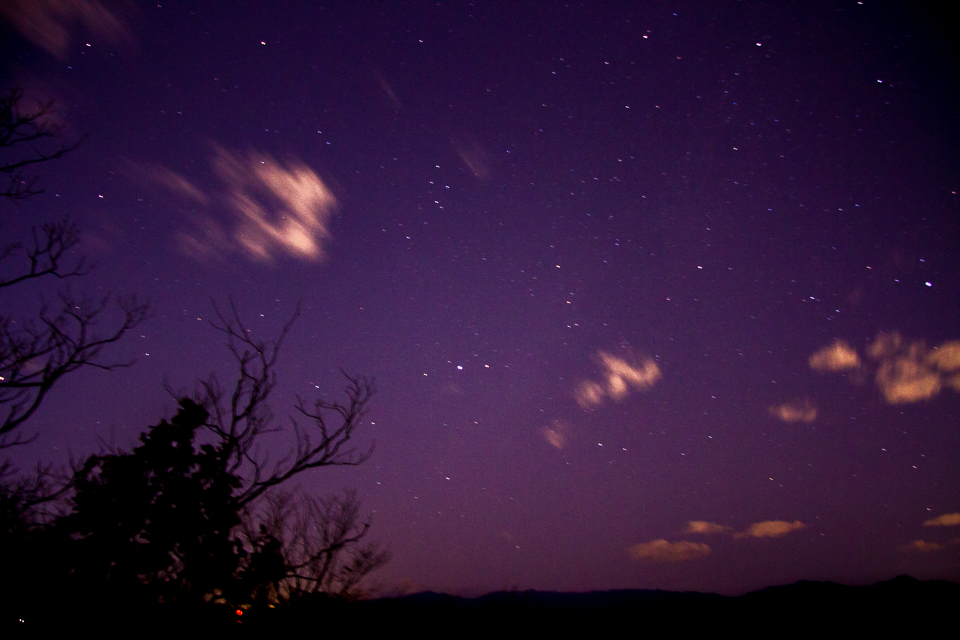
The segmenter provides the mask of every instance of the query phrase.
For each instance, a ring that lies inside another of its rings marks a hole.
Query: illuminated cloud
[[[806,527],[800,520],[792,522],[777,520],[771,521],[765,521],[752,524],[743,532],[735,534],[736,538],[752,537],[757,538],[775,538],[783,536]]]
[[[911,356],[904,357],[887,360],[880,364],[876,376],[876,383],[889,404],[910,403],[928,399],[938,394],[942,387],[940,376],[936,371]]]
[[[657,562],[675,562],[686,561],[704,557],[711,553],[710,547],[703,543],[698,543],[687,541],[669,542],[663,538],[649,542],[636,544],[629,548],[629,555],[634,560]]]
[[[726,533],[732,531],[731,527],[726,526],[705,521],[689,521],[685,530],[685,533],[696,534],[707,534]]]
[[[880,332],[866,350],[867,357],[876,363],[875,383],[889,404],[901,404],[919,402],[936,396],[945,386],[960,391],[960,341],[949,341],[929,350],[923,341],[907,341],[897,332]],[[838,371],[860,367],[860,361],[856,351],[840,340],[832,345],[821,349],[810,357],[810,366],[819,371]],[[862,373],[869,367],[864,366]]]
[[[55,56],[62,59],[66,58],[71,42],[71,31],[77,24],[95,36],[112,42],[133,41],[129,32],[115,16],[97,0],[9,0],[0,4],[0,14],[26,38]]]
[[[541,430],[541,434],[548,443],[558,449],[563,449],[570,438],[571,430],[568,424],[561,420],[553,420],[551,427],[545,427]]]
[[[617,357],[605,351],[598,351],[596,356],[604,380],[601,384],[593,381],[582,381],[574,392],[575,398],[582,408],[590,408],[601,405],[607,397],[619,402],[628,395],[631,388],[642,391],[652,387],[662,376],[658,366],[652,359],[646,358],[635,367],[625,359]]]
[[[860,359],[856,351],[845,342],[841,340],[837,340],[832,345],[822,348],[810,356],[809,360],[809,364],[812,369],[819,371],[839,371],[856,368],[860,365]]]
[[[935,348],[928,354],[927,358],[930,363],[941,371],[946,372],[960,371],[960,341],[949,341]]]
[[[580,406],[585,409],[602,404],[605,397],[605,391],[602,386],[592,381],[583,381],[577,388],[575,392],[575,398]]]
[[[280,252],[306,260],[318,260],[323,258],[323,241],[329,237],[328,224],[337,205],[336,199],[323,182],[310,168],[301,163],[291,163],[285,166],[267,155],[250,154],[246,157],[232,154],[220,148],[214,162],[215,169],[228,188],[227,198],[240,220],[234,231],[234,239],[250,254],[259,260],[269,260]]]
[[[960,513],[950,513],[948,514],[942,514],[936,518],[927,520],[923,522],[923,526],[956,526],[960,525]]]
[[[869,357],[879,362],[875,382],[889,404],[911,403],[929,399],[938,394],[945,384],[959,390],[954,372],[960,367],[960,341],[950,341],[929,350],[922,341],[907,342],[896,332],[878,334],[868,350]]]
[[[902,552],[909,553],[913,552],[920,553],[928,553],[938,551],[944,548],[944,546],[938,543],[928,542],[919,539],[898,547]]]
[[[251,153],[246,156],[215,147],[213,167],[222,184],[219,188],[207,192],[176,172],[161,166],[133,166],[134,174],[204,207],[202,211],[195,213],[190,228],[177,231],[176,238],[180,251],[191,257],[203,259],[223,257],[240,250],[256,260],[269,261],[285,255],[307,261],[318,261],[324,258],[324,246],[330,240],[329,223],[337,208],[337,200],[317,174],[305,164],[294,162],[282,163],[267,155]],[[230,215],[225,218],[216,215],[211,210],[215,204],[226,205]]]
[[[789,423],[800,422],[804,422],[811,423],[815,421],[817,416],[817,407],[810,399],[803,399],[774,406],[770,406],[769,411],[772,416]]]
[[[872,360],[880,360],[894,356],[901,348],[903,344],[903,340],[898,332],[893,332],[889,333],[879,332],[872,342],[867,348],[867,353]]]

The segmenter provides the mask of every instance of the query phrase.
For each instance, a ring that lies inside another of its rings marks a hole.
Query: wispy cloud
[[[209,197],[203,191],[181,175],[160,164],[142,164],[129,163],[130,170],[135,176],[151,182],[200,205],[208,205]]]
[[[71,31],[78,26],[97,36],[113,42],[133,42],[129,31],[113,13],[96,0],[10,0],[5,2],[0,2],[0,14],[26,38],[55,56],[62,59],[66,58],[70,47]]]
[[[684,531],[685,533],[698,534],[708,534],[727,533],[733,530],[731,527],[705,521],[689,521]]]
[[[928,553],[938,551],[943,549],[944,545],[937,543],[924,541],[924,540],[919,539],[898,547],[902,552],[909,553]]]
[[[752,524],[745,530],[733,536],[738,539],[747,537],[760,538],[776,538],[781,537],[795,531],[805,528],[805,525],[799,520],[792,522],[777,520],[759,522]]]
[[[307,165],[294,161],[281,162],[268,155],[251,152],[243,155],[215,146],[211,164],[219,182],[217,186],[205,189],[174,171],[159,165],[135,166],[135,174],[201,206],[188,225],[176,233],[178,246],[183,254],[199,258],[223,257],[237,250],[258,261],[268,261],[285,256],[307,261],[321,261],[325,255],[325,248],[331,237],[329,225],[338,205],[336,199],[320,177]]]
[[[734,539],[753,538],[774,538],[781,537],[795,531],[805,528],[804,524],[798,520],[792,522],[780,520],[769,520],[751,524],[742,532],[733,533],[732,527],[706,521],[689,521],[683,533],[694,534],[731,534]]]
[[[923,522],[923,526],[956,526],[960,525],[960,513],[946,513],[948,514],[943,514],[935,518],[927,520]]]
[[[875,368],[875,384],[889,404],[902,404],[918,402],[935,397],[945,386],[960,391],[960,341],[949,341],[931,349],[921,340],[906,340],[897,332],[880,332],[866,350],[866,355],[871,364],[862,363],[857,352],[843,341],[838,341],[819,350],[810,356],[810,367],[823,372],[857,369],[864,373]]]
[[[566,445],[571,435],[571,427],[565,422],[556,418],[549,427],[545,427],[541,430],[541,434],[548,443],[558,449],[563,449]]]
[[[711,553],[710,547],[703,543],[697,543],[689,541],[669,542],[664,539],[658,539],[649,542],[636,544],[630,547],[628,551],[630,556],[633,560],[656,562],[678,562],[691,560],[704,557]]]
[[[652,387],[662,376],[659,368],[655,361],[650,358],[645,358],[637,364],[632,364],[625,358],[618,357],[604,351],[598,351],[595,357],[601,370],[602,382],[587,380],[581,382],[574,391],[575,398],[582,408],[588,409],[601,405],[607,397],[619,402],[627,396],[631,389],[642,391]]]
[[[471,138],[467,138],[464,140],[457,138],[451,138],[451,144],[454,150],[460,157],[466,167],[478,178],[484,180],[490,176],[489,162],[487,154],[481,145]]]
[[[817,416],[817,406],[809,399],[804,399],[784,403],[768,408],[772,416],[789,423],[802,422],[811,423],[815,421]]]
[[[252,153],[245,156],[230,153],[222,148],[218,150],[213,166],[228,188],[227,197],[239,219],[233,235],[241,246],[258,259],[269,260],[279,252],[310,261],[323,259],[323,241],[329,237],[328,224],[337,206],[336,199],[316,173],[302,163],[290,162],[285,165],[266,155]]]

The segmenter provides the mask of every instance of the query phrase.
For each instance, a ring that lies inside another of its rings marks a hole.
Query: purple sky
[[[566,590],[657,588],[736,593],[804,578],[866,583],[899,575],[960,580],[960,228],[956,50],[943,17],[881,2],[379,3],[144,3],[77,0],[41,10],[33,2],[0,2],[0,82],[23,87],[29,102],[52,97],[68,140],[90,134],[80,148],[39,172],[45,192],[17,208],[2,202],[3,242],[18,240],[35,224],[70,215],[83,229],[80,250],[97,268],[72,286],[91,295],[128,291],[152,302],[157,314],[111,353],[138,362],[123,372],[81,371],[62,381],[24,431],[40,438],[12,453],[22,466],[93,452],[99,439],[125,446],[176,407],[162,382],[187,390],[213,370],[230,380],[233,362],[208,320],[229,295],[259,337],[274,338],[301,299],[304,311],[282,350],[274,409],[282,426],[296,397],[336,399],[345,371],[376,376],[379,390],[358,441],[377,450],[362,468],[323,470],[302,479],[303,488],[324,493],[355,486],[373,520],[372,535],[390,546],[394,559],[374,577],[386,591],[433,589],[468,594],[505,588]],[[2,314],[29,317],[60,283],[3,292]],[[269,443],[278,457],[292,440],[278,435]]]

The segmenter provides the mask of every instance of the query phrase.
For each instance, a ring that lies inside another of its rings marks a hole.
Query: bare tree
[[[209,412],[208,428],[221,439],[221,451],[227,459],[226,471],[244,479],[234,495],[238,508],[245,514],[241,537],[253,551],[249,566],[261,598],[284,599],[296,594],[323,592],[347,597],[356,595],[360,581],[389,560],[389,552],[374,543],[364,542],[371,523],[360,520],[360,504],[355,492],[347,491],[343,496],[315,497],[284,487],[304,472],[323,467],[360,465],[372,456],[373,446],[362,452],[350,446],[351,438],[362,422],[376,387],[372,379],[345,374],[345,402],[315,401],[311,407],[299,396],[295,411],[309,422],[304,427],[291,417],[295,440],[294,450],[273,464],[259,448],[262,435],[281,430],[271,424],[274,417],[267,400],[277,384],[274,369],[282,343],[301,312],[299,306],[274,342],[251,338],[231,299],[229,315],[216,309],[217,321],[212,325],[227,336],[227,346],[239,366],[239,374],[229,395],[214,375],[199,384],[194,400]],[[253,566],[269,557],[282,560],[282,570]]]
[[[278,599],[321,592],[346,597],[355,597],[363,594],[358,589],[360,582],[370,573],[389,561],[390,553],[376,543],[364,541],[371,523],[360,519],[360,503],[354,491],[347,490],[343,494],[320,498],[306,495],[298,491],[275,491],[267,494],[256,517],[247,517],[243,535],[251,547],[274,545],[284,560],[283,572],[271,587],[273,597]]]
[[[290,418],[297,439],[294,453],[270,466],[268,458],[257,455],[255,448],[260,436],[278,429],[271,427],[273,416],[267,400],[276,383],[274,369],[281,345],[300,313],[299,305],[277,339],[271,342],[254,340],[242,322],[232,301],[229,316],[216,309],[218,321],[213,326],[227,336],[227,346],[239,365],[239,374],[229,399],[215,375],[201,383],[195,399],[211,413],[210,429],[226,442],[231,462],[228,469],[232,474],[242,470],[248,480],[239,498],[241,506],[252,502],[269,490],[310,469],[328,466],[356,466],[367,460],[373,452],[373,447],[362,453],[348,445],[366,412],[368,404],[375,392],[373,381],[362,376],[352,377],[346,374],[346,403],[317,400],[311,408],[298,396],[297,411],[313,423],[313,429],[303,429],[295,419]],[[328,425],[328,417],[332,414],[337,423]]]
[[[101,332],[100,325],[107,319],[109,297],[96,299],[75,295],[68,290],[60,292],[57,306],[43,305],[33,319],[20,319],[0,311],[0,449],[32,441],[15,431],[36,412],[49,391],[64,376],[86,366],[108,370],[133,364],[102,359],[102,351],[150,317],[150,307],[131,297],[118,299],[121,319],[115,328]],[[70,144],[62,144],[62,128],[50,121],[53,102],[40,103],[35,110],[21,110],[22,90],[15,88],[0,96],[0,174],[6,176],[7,183],[0,192],[0,200],[18,204],[42,192],[35,178],[24,173],[34,165],[58,159],[78,147],[84,138]],[[80,242],[77,226],[67,218],[33,228],[31,243],[13,242],[0,248],[0,293],[42,278],[64,279],[89,275],[90,268],[82,257],[74,260],[71,254]]]
[[[90,457],[76,465],[62,515],[51,520],[47,529],[59,555],[56,581],[73,594],[93,592],[157,603],[226,603],[232,606],[275,605],[308,594],[356,595],[363,578],[387,561],[388,553],[366,540],[371,523],[362,521],[355,492],[328,498],[313,497],[290,484],[309,470],[328,466],[361,464],[373,449],[360,453],[348,445],[360,425],[375,387],[370,379],[347,376],[346,402],[318,402],[308,411],[300,400],[299,411],[313,422],[302,430],[294,421],[295,444],[287,456],[271,464],[262,450],[264,435],[275,431],[269,401],[276,384],[275,367],[282,344],[299,312],[286,324],[275,342],[254,339],[231,302],[229,316],[218,311],[214,327],[223,333],[240,372],[232,389],[226,392],[214,376],[198,384],[193,400],[175,392],[180,409],[171,421],[163,420],[139,437],[141,444],[129,452],[116,450]]]

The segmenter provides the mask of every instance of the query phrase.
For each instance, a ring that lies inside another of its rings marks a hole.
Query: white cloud
[[[642,391],[650,388],[663,376],[656,362],[650,358],[645,358],[636,365],[630,363],[627,359],[618,357],[604,351],[597,351],[596,358],[601,370],[602,382],[582,381],[574,392],[575,398],[582,408],[591,408],[601,405],[607,397],[619,402],[627,396],[631,388]]]
[[[328,224],[337,206],[336,199],[323,182],[310,168],[301,163],[283,164],[266,155],[250,154],[244,157],[219,149],[213,165],[228,188],[227,198],[240,219],[234,230],[235,240],[255,258],[266,260],[283,253],[306,260],[318,260],[323,258],[323,242],[329,238]]]
[[[329,225],[338,205],[337,200],[318,175],[305,164],[291,161],[281,162],[268,155],[252,153],[244,155],[216,147],[212,164],[221,184],[218,188],[205,190],[176,172],[158,165],[136,168],[136,172],[150,181],[191,200],[203,209],[193,217],[191,226],[177,231],[177,243],[182,253],[195,258],[222,257],[238,250],[257,260],[268,261],[285,256],[307,261],[321,261],[325,255],[325,248],[331,237]],[[214,210],[215,204],[226,205],[228,216],[218,215]]]

